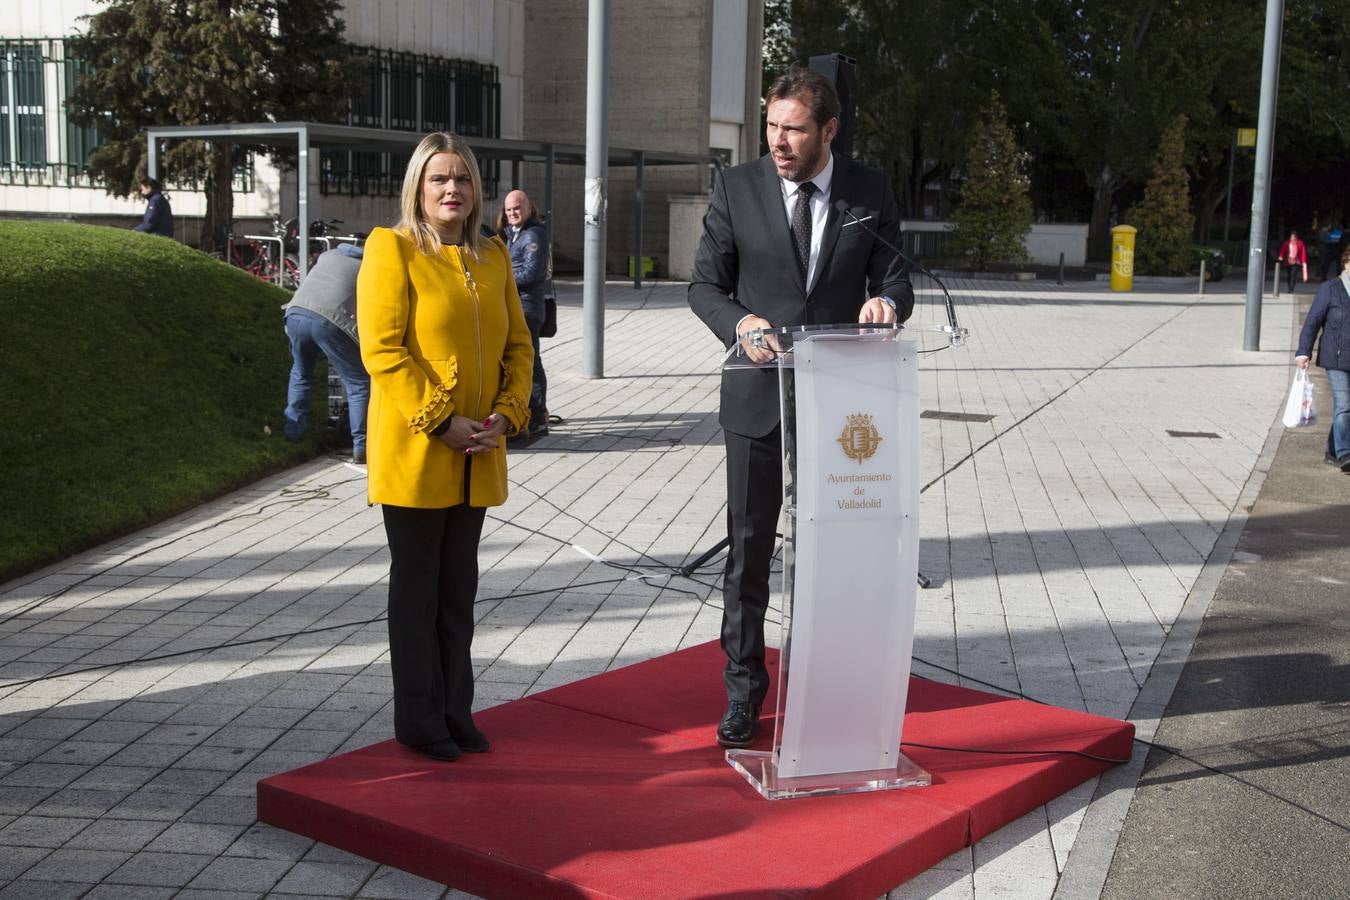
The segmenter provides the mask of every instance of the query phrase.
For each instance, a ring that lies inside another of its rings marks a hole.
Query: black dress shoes
[[[487,736],[477,728],[472,719],[471,715],[466,714],[462,716],[446,716],[445,720],[449,735],[462,752],[475,753],[483,753],[489,751],[489,742]]]
[[[758,705],[743,700],[731,700],[727,710],[716,731],[717,743],[724,747],[733,748],[747,748],[753,744],[760,709]]]
[[[456,733],[452,732],[454,741],[463,752],[474,753],[483,753],[488,751],[490,746],[487,736],[476,728],[466,733]]]
[[[461,755],[461,747],[452,739],[447,738],[429,743],[410,747],[415,751],[431,758],[443,761],[452,762],[458,760]]]

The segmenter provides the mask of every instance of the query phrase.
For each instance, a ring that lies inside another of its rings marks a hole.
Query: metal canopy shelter
[[[299,151],[297,168],[299,243],[302,248],[309,247],[310,202],[308,189],[311,148],[400,153],[409,153],[423,137],[422,133],[306,122],[256,123],[191,126],[155,126],[147,129],[147,169],[150,177],[157,177],[160,141],[193,139],[212,140],[229,139],[231,143],[294,147]],[[520,165],[525,162],[541,162],[546,165],[544,207],[547,227],[551,244],[555,164],[585,165],[585,147],[581,145],[461,136],[480,158],[512,161],[514,184],[519,184]],[[611,167],[636,167],[635,194],[636,209],[634,287],[641,287],[643,196],[644,169],[649,165],[711,165],[720,169],[722,161],[716,156],[610,147],[607,156]],[[301,278],[308,274],[308,252],[298,253]]]

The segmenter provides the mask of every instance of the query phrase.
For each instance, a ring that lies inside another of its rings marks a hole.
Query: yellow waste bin
[[[1120,225],[1111,229],[1112,244],[1110,286],[1113,291],[1133,291],[1133,265],[1136,229],[1127,225]]]

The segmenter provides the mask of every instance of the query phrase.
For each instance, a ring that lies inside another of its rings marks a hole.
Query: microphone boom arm
[[[857,225],[907,262],[911,267],[930,278],[942,291],[948,324],[947,331],[952,346],[961,346],[968,335],[968,330],[958,324],[954,301],[945,285],[932,271],[907,255],[897,246],[865,223],[871,216],[859,218],[849,209],[846,201],[838,200],[835,207],[851,221],[843,226]]]

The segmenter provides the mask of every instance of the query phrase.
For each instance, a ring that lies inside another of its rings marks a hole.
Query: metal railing
[[[101,141],[98,128],[76,125],[65,111],[74,85],[89,70],[85,62],[68,56],[64,38],[0,38],[0,185],[63,187],[102,187],[88,175],[88,160]],[[352,98],[345,123],[409,131],[450,130],[468,136],[500,137],[501,90],[497,66],[371,47],[352,47],[352,52],[367,59],[365,88]],[[321,194],[397,195],[407,161],[406,155],[323,150],[321,157]],[[495,160],[483,161],[484,195],[494,197],[499,189],[500,163]],[[245,166],[235,170],[234,191],[252,192],[254,184],[254,162],[251,154]],[[200,190],[200,179],[168,177],[165,184],[182,189]]]
[[[500,137],[501,89],[497,66],[371,47],[358,47],[354,51],[367,60],[362,90],[352,98],[345,124],[413,132],[444,130],[471,137]],[[399,193],[408,155],[325,149],[320,152],[320,194],[325,195],[360,195],[393,196]],[[496,160],[482,160],[480,166],[485,197],[494,198],[499,191],[500,163]]]

